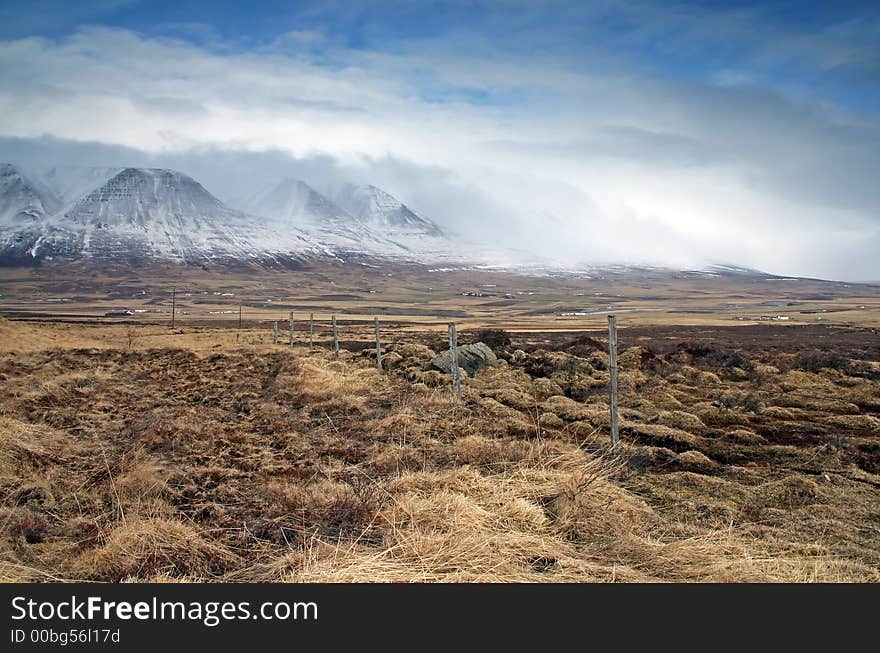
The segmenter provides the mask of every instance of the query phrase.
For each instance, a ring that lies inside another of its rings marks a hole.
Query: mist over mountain
[[[116,167],[106,167],[84,166],[63,165],[53,167],[38,176],[57,196],[65,206],[76,201],[105,183],[123,169]]]
[[[18,168],[10,164],[0,164],[0,227],[6,228],[17,225],[30,224],[43,218],[58,210],[62,201],[47,188],[28,176]]]
[[[298,222],[306,221],[316,224],[325,224],[330,223],[344,225],[352,222],[352,216],[304,182],[300,180],[288,178],[266,190],[252,196],[245,204],[243,208],[254,214],[274,218],[281,221]]]
[[[32,264],[54,259],[142,263],[160,261],[222,266],[248,264],[290,266],[318,256],[350,259],[362,256],[426,262],[445,259],[454,254],[452,246],[433,223],[421,218],[384,191],[371,186],[370,195],[383,198],[384,204],[373,206],[373,212],[355,216],[302,181],[288,178],[255,193],[238,208],[227,206],[189,175],[169,169],[56,166],[41,174],[29,175],[12,163],[0,166],[0,261],[6,264]]]
[[[385,230],[389,233],[419,234],[440,237],[443,233],[435,223],[418,215],[392,195],[373,185],[364,185],[344,184],[334,196],[337,202],[352,215],[367,224]]]
[[[443,220],[414,209],[377,185],[363,182],[362,170],[353,183],[344,180],[345,169],[321,160],[298,169],[309,181],[283,174],[291,169],[289,159],[257,154],[229,158],[221,152],[210,166],[204,157],[179,161],[212,181],[208,188],[196,177],[165,167],[116,166],[113,148],[93,166],[80,166],[61,156],[57,162],[45,156],[22,165],[8,163],[0,165],[0,265],[37,265],[50,259],[135,264],[163,261],[208,266],[296,266],[321,258],[380,265],[386,261],[485,266],[551,272],[650,266],[681,270],[716,270],[716,262],[754,271],[749,258],[703,256],[697,240],[685,232],[674,234],[633,218],[615,232],[573,223],[568,217],[543,208],[531,212],[526,223],[506,219],[502,208],[482,201],[478,189],[451,186],[440,178],[433,189],[429,179],[415,176],[405,192],[428,200],[423,204],[437,208]],[[653,241],[653,258],[633,253],[629,245],[639,238]],[[853,261],[871,254],[854,249]]]

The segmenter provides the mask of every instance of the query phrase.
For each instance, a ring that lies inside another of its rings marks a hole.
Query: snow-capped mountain
[[[40,176],[27,176],[15,165],[0,165],[0,264],[35,263],[46,259],[117,261],[128,264],[158,261],[227,265],[235,263],[291,266],[313,257],[329,256],[344,260],[362,257],[417,261],[436,261],[464,258],[433,223],[415,214],[391,196],[375,187],[352,187],[344,197],[359,214],[355,215],[300,180],[286,179],[257,194],[235,209],[225,205],[194,179],[182,173],[166,169],[55,167]]]
[[[442,238],[440,231],[414,214],[388,194],[371,186],[386,198],[387,208],[385,214],[364,195],[362,203],[358,207],[364,216],[354,214],[317,191],[303,181],[288,178],[249,199],[241,208],[252,214],[264,217],[285,228],[290,226],[303,229],[324,243],[341,252],[350,254],[356,252],[377,256],[396,258],[417,258],[426,253],[425,247],[412,247],[413,243],[406,242],[401,236],[430,236],[435,239],[434,250],[439,250],[448,245]],[[391,221],[396,210],[400,215],[400,225],[407,212],[414,218],[407,229],[397,227]],[[392,207],[397,202],[397,208]]]
[[[218,263],[280,263],[286,265],[322,251],[321,245],[304,233],[292,228],[280,233],[253,217],[226,207],[192,178],[178,172],[160,169],[126,168],[60,212],[35,220],[27,230],[20,230],[14,239],[7,238],[3,248],[4,259],[16,261],[47,258],[84,259],[138,263],[161,260],[199,264]]]
[[[193,221],[189,226],[196,230],[203,228],[199,221],[216,221],[237,216],[193,179],[181,173],[160,169],[126,168],[77,201],[65,213],[65,219],[73,223],[92,226],[98,229],[131,228],[153,232],[160,223],[162,232],[175,231],[186,221]]]
[[[389,193],[373,185],[360,185],[346,184],[335,194],[334,198],[338,204],[367,225],[380,229],[388,235],[406,234],[442,237],[443,233],[436,224],[416,213]]]
[[[13,262],[27,259],[28,252],[39,239],[41,234],[43,221],[61,207],[61,201],[41,184],[25,174],[17,167],[10,164],[0,164],[0,258]]]
[[[279,224],[297,227],[305,227],[357,240],[360,226],[349,213],[318,192],[303,181],[288,178],[262,192],[257,193],[247,200],[241,208],[248,213],[272,220]]]
[[[528,270],[530,274],[572,274],[598,276],[635,273],[643,276],[655,270],[644,266],[603,266],[541,258],[522,247],[518,249],[446,236],[439,227],[375,186],[347,186],[331,200],[304,182],[288,178],[270,186],[236,208],[227,206],[191,177],[173,170],[146,168],[54,168],[43,174],[34,174],[15,165],[0,163],[0,265],[30,265],[49,260],[130,265],[157,262],[173,262],[219,267],[257,266],[266,267],[297,267],[310,261],[328,258],[379,266],[385,261],[441,264],[440,271],[472,266],[484,269]],[[732,265],[716,265],[707,269],[672,272],[689,277],[748,276],[770,279],[774,277]],[[560,220],[548,212],[535,218],[562,227]]]
[[[60,208],[61,200],[37,180],[30,177],[17,167],[10,164],[0,164],[0,226],[18,226],[35,222],[42,219],[56,211]]]

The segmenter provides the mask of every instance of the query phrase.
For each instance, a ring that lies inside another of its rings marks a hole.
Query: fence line
[[[609,339],[610,395],[611,431],[612,449],[616,449],[619,442],[617,399],[617,346],[616,317],[609,314]],[[457,399],[461,399],[462,392],[458,353],[457,328],[455,323],[448,323],[448,329],[450,356],[450,373],[452,384],[452,392]],[[377,370],[383,371],[382,346],[380,325],[378,316],[374,316],[375,346]],[[338,356],[340,348],[337,317],[335,313],[331,315],[332,347],[334,355]],[[295,341],[295,328],[294,311],[290,310],[288,314],[289,332],[288,345],[292,347]],[[312,311],[309,315],[309,349],[314,350],[314,315]],[[238,342],[243,325],[243,316],[247,314],[243,310],[243,303],[240,301],[238,309],[238,331],[235,338]],[[273,320],[272,342],[277,345],[279,341],[279,320]],[[174,325],[175,309],[175,290],[172,290],[172,326]],[[249,314],[266,317],[264,310]]]
[[[618,375],[618,354],[617,321],[615,314],[609,314],[608,318],[609,394],[610,432],[612,449],[616,450],[619,444]],[[452,392],[457,398],[461,398],[461,381],[458,363],[458,349],[456,324],[450,323],[448,327],[449,337]],[[808,393],[795,390],[785,391],[786,395],[836,402],[853,403],[850,399],[843,397]],[[384,367],[379,319],[374,317],[376,360],[378,370],[383,371]],[[239,341],[243,327],[243,317],[247,315],[256,315],[265,319],[266,311],[245,312],[241,301],[238,307],[238,328],[235,341]],[[332,340],[332,351],[338,357],[340,349],[338,326],[336,313],[331,315]],[[288,312],[289,328],[289,345],[293,347],[295,340],[295,329],[294,310]],[[313,311],[309,315],[309,348],[314,351],[315,315]],[[171,292],[171,326],[176,326],[176,287]],[[273,344],[279,344],[279,320],[273,322]],[[757,394],[764,393],[760,387],[753,391]],[[223,311],[231,314],[235,311]]]
[[[616,452],[619,447],[618,375],[618,354],[617,323],[615,315],[608,315],[609,395],[611,449]],[[450,361],[450,374],[453,394],[459,400],[462,396],[462,390],[458,355],[459,349],[457,338],[457,328],[455,323],[448,323],[448,330]],[[374,316],[375,351],[377,370],[383,372],[383,361],[380,323],[378,316]],[[332,350],[335,356],[339,355],[340,349],[337,316],[333,313],[331,317],[332,341]],[[314,313],[309,314],[309,348],[314,349]],[[294,341],[294,329],[293,310],[289,312],[290,327],[290,346]],[[278,344],[278,320],[273,325],[273,343]]]

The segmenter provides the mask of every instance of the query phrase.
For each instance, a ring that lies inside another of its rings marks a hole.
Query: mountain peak
[[[262,221],[227,207],[189,175],[171,169],[126,167],[76,201],[65,211],[53,217],[32,242],[29,251],[39,250],[42,256],[123,260],[132,263],[150,260],[169,260],[201,264],[216,262],[239,265],[252,263],[289,265],[305,252],[318,246],[300,231],[291,228],[282,233],[267,228]]]
[[[312,256],[329,256],[344,260],[367,256],[411,260],[448,258],[451,245],[430,222],[416,215],[392,196],[376,186],[351,187],[349,195],[360,200],[356,216],[300,179],[285,178],[243,205],[244,212],[229,208],[191,177],[179,171],[163,168],[135,167],[103,168],[67,166],[53,167],[35,179],[26,177],[15,165],[0,162],[0,264],[32,264],[51,259],[109,261],[133,264],[160,259],[190,263],[231,265],[250,264],[292,266]]]
[[[349,213],[303,181],[295,178],[286,178],[266,192],[261,193],[251,198],[243,208],[248,212],[271,219],[295,224],[300,223],[322,224],[333,223],[349,225],[356,221]]]
[[[442,232],[437,225],[416,213],[391,194],[374,185],[361,185],[345,184],[336,196],[336,201],[353,215],[365,223],[392,232],[433,236],[443,236]]]
[[[181,183],[191,185],[198,188],[207,193],[200,184],[191,177],[181,172],[169,169],[157,168],[125,167],[110,179],[122,179],[139,183],[157,183],[169,187],[175,183]]]
[[[142,227],[155,220],[178,219],[184,215],[205,217],[232,212],[196,181],[183,173],[167,169],[130,167],[123,169],[100,186],[87,194],[78,201],[66,212],[65,217],[75,222],[99,224],[105,226],[127,224]]]
[[[42,184],[26,175],[19,167],[11,163],[0,163],[0,225],[10,225],[35,222],[47,216],[59,208],[60,202],[56,196]]]

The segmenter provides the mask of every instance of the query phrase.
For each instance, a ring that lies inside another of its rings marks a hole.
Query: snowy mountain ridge
[[[436,256],[443,258],[449,254],[450,243],[434,224],[417,216],[391,195],[375,187],[349,187],[353,189],[370,189],[370,195],[381,198],[385,205],[371,204],[368,197],[361,204],[349,202],[343,205],[323,195],[301,180],[287,178],[250,198],[240,207],[247,212],[268,219],[281,226],[300,225],[319,240],[345,252],[358,252],[375,256],[419,260]],[[399,216],[413,217],[409,222],[394,222],[394,216]]]
[[[61,200],[51,190],[34,178],[26,174],[16,167],[10,164],[0,164],[0,228],[18,224],[28,224],[46,217],[59,209],[61,205]]]
[[[0,262],[8,264],[32,263],[54,258],[122,261],[132,263],[171,261],[195,264],[232,264],[297,265],[312,257],[329,256],[345,260],[361,256],[419,261],[426,257],[444,259],[454,251],[442,236],[419,234],[415,241],[403,242],[390,236],[414,236],[382,228],[382,222],[371,218],[372,224],[354,215],[300,180],[286,179],[249,199],[240,210],[226,206],[193,178],[173,170],[153,168],[94,168],[56,167],[41,175],[29,175],[13,164],[0,164]],[[387,194],[390,211],[409,210]]]
[[[593,274],[600,270],[616,274],[616,266],[595,266],[541,258],[524,247],[516,249],[449,236],[441,228],[375,185],[348,185],[326,197],[302,180],[288,178],[272,184],[233,207],[224,204],[192,177],[177,171],[158,168],[112,168],[56,167],[40,175],[11,164],[0,163],[0,265],[32,265],[51,260],[140,265],[159,261],[218,267],[296,267],[321,258],[380,266],[383,261],[431,264],[443,269],[477,268],[520,271],[532,274]],[[729,265],[689,271],[688,275],[750,275],[753,271]],[[621,266],[623,272],[640,266]]]
[[[346,183],[335,195],[336,202],[354,216],[368,225],[382,229],[390,235],[398,234],[422,235],[434,237],[442,237],[443,233],[435,223],[418,215],[404,204],[387,192],[373,185],[358,186]]]

